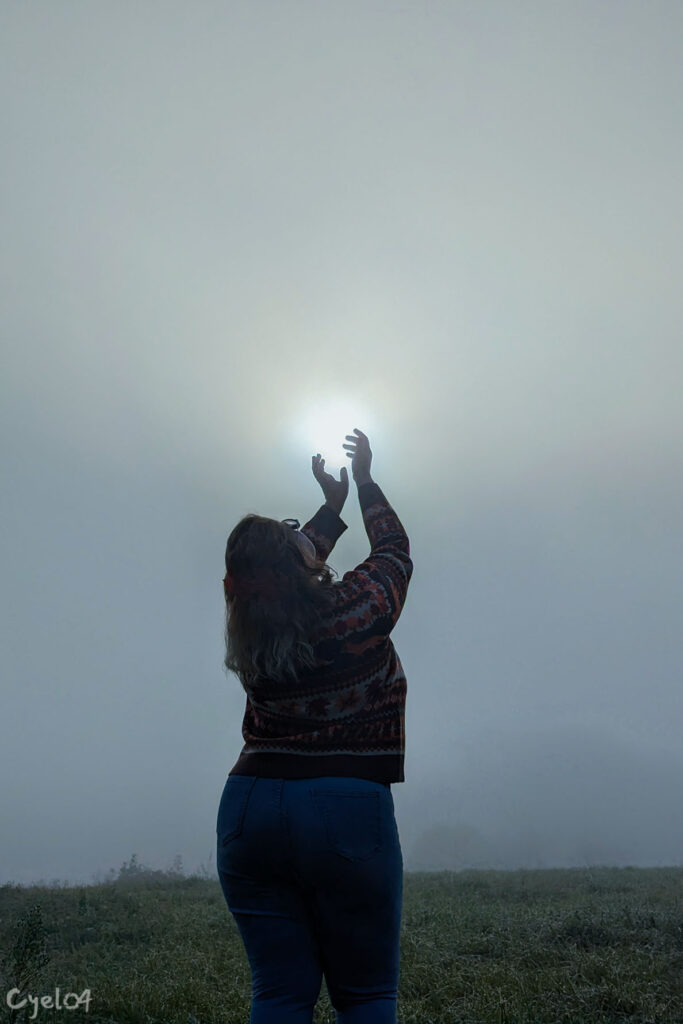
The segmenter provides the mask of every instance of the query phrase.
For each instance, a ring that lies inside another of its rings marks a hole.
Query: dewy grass
[[[683,868],[593,868],[502,871],[414,872],[405,873],[398,1020],[409,1024],[683,1024]],[[106,1024],[248,1024],[252,981],[245,951],[216,879],[136,869],[97,886],[0,886],[0,976],[3,998],[0,1021]],[[91,991],[89,1009],[8,1009],[7,992],[15,986],[36,997]],[[334,1024],[335,1016],[323,981],[313,1024]]]

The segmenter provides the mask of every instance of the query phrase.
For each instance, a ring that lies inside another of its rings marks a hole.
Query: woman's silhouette
[[[402,611],[413,569],[407,533],[370,472],[372,455],[367,436],[355,427],[346,444],[371,550],[366,560],[335,582],[326,558],[347,526],[339,517],[349,489],[346,466],[337,480],[324,470],[324,459],[314,455],[311,466],[327,500],[300,531],[298,520],[277,521],[253,514],[246,515],[230,533],[225,554],[226,646],[225,666],[237,675],[246,693],[242,750],[224,785],[217,816],[217,868],[222,889],[243,941],[253,977],[250,1024],[311,1024],[323,976],[340,1024],[396,1024],[403,880],[403,861],[390,783],[404,781],[406,677],[389,636]]]

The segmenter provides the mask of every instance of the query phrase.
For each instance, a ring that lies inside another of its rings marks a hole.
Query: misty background
[[[241,748],[245,691],[223,667],[223,577],[226,536],[246,512],[309,520],[325,499],[310,470],[314,452],[338,476],[345,434],[359,426],[371,439],[372,472],[407,529],[415,568],[403,614],[392,636],[407,676],[405,783],[391,786],[406,868],[683,864],[681,653],[683,445],[681,320],[683,128],[682,6],[675,2],[342,2],[89,4],[63,0],[0,7],[2,390],[2,713],[0,717],[0,881],[91,881],[136,854],[146,865],[215,871],[215,822],[225,779]],[[369,547],[353,481],[342,517],[349,527],[327,559],[339,576],[365,558]]]

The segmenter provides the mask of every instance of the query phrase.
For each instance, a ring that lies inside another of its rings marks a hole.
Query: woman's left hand
[[[321,487],[326,500],[339,513],[348,495],[349,486],[347,466],[343,466],[340,471],[340,479],[336,480],[332,475],[324,470],[325,459],[321,459],[320,453],[312,457],[312,472]]]

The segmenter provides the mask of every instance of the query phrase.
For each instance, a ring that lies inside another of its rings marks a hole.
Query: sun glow
[[[310,456],[319,453],[325,460],[325,470],[337,476],[342,466],[347,466],[351,479],[351,458],[346,455],[345,443],[347,434],[354,436],[354,426],[367,434],[372,445],[374,418],[357,403],[340,398],[328,398],[309,409],[304,417],[299,418],[295,430],[297,443],[306,446]]]

